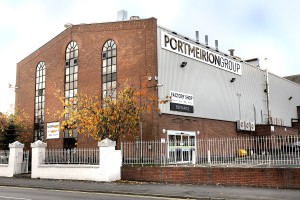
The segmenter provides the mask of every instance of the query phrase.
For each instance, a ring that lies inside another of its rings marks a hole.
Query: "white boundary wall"
[[[45,158],[45,152],[47,145],[41,141],[37,141],[31,144],[32,150],[32,171],[31,178],[54,179],[80,180],[102,181],[108,182],[122,179],[121,178],[121,172],[122,158],[120,150],[115,150],[116,142],[112,141],[108,139],[105,139],[97,143],[99,147],[100,165],[87,165],[65,164],[40,164]]]
[[[17,155],[22,155],[23,153],[24,144],[21,143],[17,141],[16,142],[9,144],[10,152],[9,156],[9,160],[8,164],[0,164],[0,177],[13,177],[14,174],[19,174],[21,171],[21,165],[18,165],[18,163],[22,162],[22,157]],[[20,158],[21,160],[19,160]]]

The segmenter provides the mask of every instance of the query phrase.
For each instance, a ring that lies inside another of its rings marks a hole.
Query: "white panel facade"
[[[160,105],[161,113],[187,116],[229,121],[243,120],[262,124],[266,122],[267,114],[267,93],[263,91],[266,89],[266,71],[243,62],[239,62],[231,57],[215,51],[212,49],[208,49],[213,53],[224,57],[231,61],[240,63],[241,67],[241,74],[233,73],[208,64],[184,55],[183,53],[180,54],[162,47],[161,41],[163,40],[161,32],[168,34],[185,42],[197,46],[203,50],[207,47],[200,45],[193,41],[184,39],[184,38],[158,26],[157,47],[158,45],[158,83],[163,85],[159,88],[159,98],[163,98],[170,95],[170,91],[193,95],[193,113],[175,111],[170,109],[170,103]],[[296,106],[300,104],[299,96],[300,94],[300,86],[292,83],[282,78],[270,75],[270,84],[275,84],[270,87],[270,91],[274,91],[274,95],[270,92],[270,107],[272,110],[271,114],[278,115],[285,120],[285,125],[290,126],[290,118],[297,118],[296,111]],[[283,92],[288,94],[284,96],[296,96],[291,101],[283,100],[277,101],[283,88],[290,88]],[[187,63],[185,67],[180,67],[183,61]],[[231,82],[232,78],[236,78],[234,82]]]

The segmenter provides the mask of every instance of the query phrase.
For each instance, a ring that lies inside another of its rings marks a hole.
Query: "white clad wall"
[[[256,124],[262,124],[267,116],[267,107],[266,105],[267,95],[264,91],[265,87],[265,72],[259,68],[254,67],[246,63],[241,63],[242,71],[241,76],[215,67],[207,64],[161,48],[161,30],[167,31],[158,26],[158,83],[164,86],[158,87],[160,99],[170,94],[170,91],[174,91],[193,95],[194,113],[179,112],[170,110],[169,103],[160,105],[161,112],[171,114],[196,117],[230,121],[236,121],[240,119],[247,121],[256,122]],[[270,93],[272,101],[272,114],[276,114],[285,119],[285,125],[290,126],[290,118],[297,118],[296,109],[296,104],[289,105],[292,103],[281,100],[277,102],[277,95],[280,96],[280,92],[272,86],[269,90],[275,90],[274,94]],[[270,83],[275,82],[274,87],[278,89],[277,83],[282,88],[287,87],[290,93],[300,92],[300,86],[292,83],[281,78],[270,75]],[[183,69],[179,66],[184,61],[188,63]],[[232,83],[229,81],[233,78],[237,79]],[[298,106],[300,101],[297,96]]]
[[[269,75],[270,89],[270,112],[272,117],[285,119],[284,124],[288,126],[291,126],[291,118],[297,118],[297,109],[295,109],[296,106],[300,106],[300,85],[290,81],[286,79],[279,78],[279,77],[275,75],[270,73]],[[288,97],[292,97],[291,101]]]

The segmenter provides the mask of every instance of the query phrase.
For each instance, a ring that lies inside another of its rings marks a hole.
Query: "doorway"
[[[171,131],[171,130],[167,132],[168,136],[168,157],[169,163],[181,164],[190,163],[192,162],[192,156],[194,151],[194,154],[196,150],[195,139],[195,132],[185,131]]]

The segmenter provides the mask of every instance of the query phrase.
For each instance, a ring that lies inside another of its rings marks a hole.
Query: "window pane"
[[[76,65],[74,71],[74,73],[78,73],[78,65]]]
[[[104,67],[102,69],[102,73],[104,76],[107,72],[107,69],[108,68]]]
[[[102,90],[106,90],[107,89],[106,84],[107,83],[103,83],[102,86]]]
[[[74,72],[74,67],[70,67],[70,74],[73,74]]]
[[[108,64],[107,63],[105,58],[103,61],[102,59],[102,67],[104,67]]]
[[[108,82],[111,82],[112,78],[111,80],[111,74],[108,74],[106,78],[107,83]]]
[[[69,75],[69,68],[66,68],[66,75]]]
[[[108,66],[107,69],[107,74],[109,74],[113,71],[112,70],[111,66]]]
[[[112,63],[111,58],[107,59],[107,61],[108,63],[107,64],[109,67]]]
[[[69,97],[74,97],[74,91],[72,90],[70,90],[69,95]]]
[[[109,49],[107,52],[107,57],[110,58],[111,56],[111,51]]]
[[[106,75],[103,75],[102,78],[102,83],[106,83],[107,82],[106,77]]]
[[[102,55],[102,59],[105,59],[107,57],[106,54],[107,56],[106,52],[103,52]]]
[[[113,57],[112,60],[112,64],[114,64],[115,66],[116,62],[116,57]]]
[[[114,73],[113,72],[111,81],[116,81],[116,73]]]
[[[74,59],[71,59],[70,62],[70,67],[73,66],[74,66]]]
[[[116,56],[116,49],[113,49],[112,52],[112,56]]]
[[[73,75],[70,75],[70,82],[73,82],[74,78],[73,80]]]
[[[116,72],[116,65],[112,65],[112,73]]]
[[[74,84],[74,89],[77,89],[77,81],[75,81]]]
[[[74,74],[74,80],[75,82],[78,78],[78,74],[76,74],[78,73]]]
[[[113,89],[116,88],[116,81],[113,81],[112,83],[112,87]]]
[[[66,76],[66,82],[69,82],[69,76]]]

